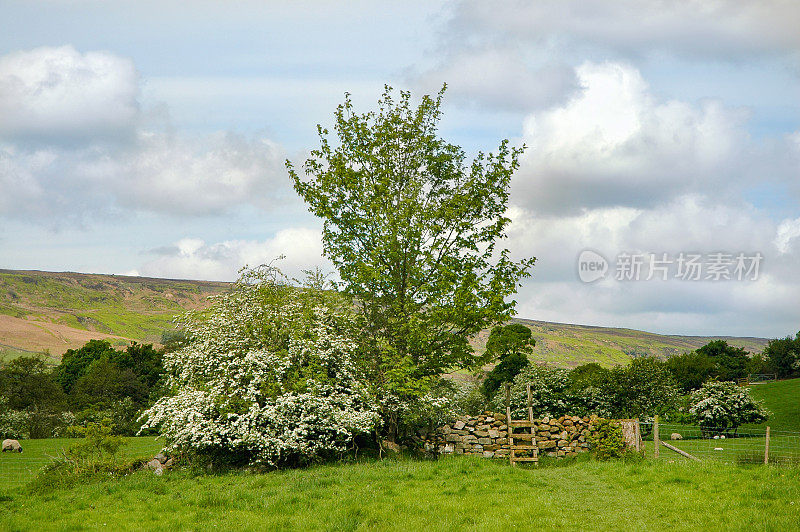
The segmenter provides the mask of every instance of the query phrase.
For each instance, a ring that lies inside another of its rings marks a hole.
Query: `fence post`
[[[513,432],[511,416],[510,397],[510,384],[506,383],[505,386],[506,414],[506,419],[509,450],[509,458],[511,466],[516,466],[515,457],[515,452],[513,448]]]
[[[659,430],[659,418],[657,414],[654,418],[653,427],[654,452],[654,456],[656,459],[659,458],[659,449],[660,445]]]
[[[768,425],[766,428],[765,446],[764,463],[766,465],[767,465],[769,460],[769,455],[770,433],[770,428]]]

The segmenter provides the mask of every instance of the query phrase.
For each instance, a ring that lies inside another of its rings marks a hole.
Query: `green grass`
[[[764,426],[769,425],[771,430],[790,431],[800,432],[800,378],[753,385],[749,387],[752,396],[756,399],[762,400],[765,406],[771,413],[770,417]]]
[[[145,471],[114,481],[99,482],[40,495],[7,493],[0,507],[0,530],[52,530],[104,528],[118,530],[162,529],[291,530],[514,530],[549,529],[588,530],[747,530],[794,530],[800,522],[800,477],[797,469],[655,462],[628,463],[579,461],[559,467],[511,468],[506,462],[464,457],[454,457],[432,462],[398,460],[321,466],[308,469],[259,474],[235,473],[213,476],[194,476],[184,471],[167,472],[162,478]]]
[[[44,439],[20,440],[24,453],[0,453],[0,493],[4,489],[19,488],[32,479],[41,468],[52,461],[52,458],[58,456],[64,448],[81,439],[58,438],[54,439]],[[151,457],[163,447],[163,440],[158,440],[154,437],[129,437],[124,439],[126,443],[119,451],[120,458]]]

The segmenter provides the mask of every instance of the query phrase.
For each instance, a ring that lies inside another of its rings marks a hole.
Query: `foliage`
[[[744,423],[758,423],[766,420],[769,414],[760,403],[752,398],[747,388],[738,386],[732,382],[711,382],[704,383],[702,387],[691,394],[689,411],[697,423],[706,431],[717,429],[727,432],[735,429]]]
[[[512,415],[516,417],[522,416],[527,417],[527,385],[531,383],[532,395],[532,404],[534,416],[539,417],[549,416],[556,417],[572,412],[575,408],[575,397],[570,393],[568,374],[567,370],[536,365],[528,365],[513,380],[511,384],[511,401]],[[505,411],[505,391],[502,387],[495,394],[491,405],[494,410]]]
[[[613,458],[620,458],[625,454],[626,448],[625,442],[622,430],[619,424],[607,419],[599,418],[594,423],[594,430],[590,436],[591,451],[594,457],[600,460],[607,460]]]
[[[270,466],[302,464],[346,450],[355,435],[371,432],[376,427],[377,416],[369,395],[357,376],[356,345],[351,339],[356,324],[336,293],[323,291],[320,286],[291,287],[274,267],[265,266],[244,271],[230,293],[219,296],[204,320],[191,314],[185,315],[185,327],[191,338],[190,344],[164,357],[171,394],[157,401],[144,415],[144,428],[160,427],[171,449],[180,449],[203,456]]]
[[[632,360],[630,364],[624,367],[617,367],[610,370],[608,380],[601,388],[601,392],[609,401],[610,418],[643,418],[671,413],[677,409],[679,395],[677,386],[671,373],[667,368],[665,363],[654,358],[642,358]]]
[[[153,348],[152,344],[141,344],[133,341],[124,351],[116,351],[110,360],[121,370],[128,370],[141,380],[142,384],[149,389],[155,387],[164,375],[163,361],[163,353]]]
[[[505,356],[487,375],[482,384],[482,392],[487,398],[491,398],[500,387],[504,383],[512,381],[516,375],[529,365],[529,361],[526,355],[519,353],[516,353]]]
[[[66,404],[66,398],[61,388],[54,380],[44,359],[38,356],[17,358],[0,367],[0,428],[0,432],[9,436],[14,435],[18,437],[33,438],[49,437],[60,428],[64,426],[64,414],[62,414]]]
[[[486,348],[486,359],[491,360],[498,358],[499,362],[485,378],[482,385],[482,391],[487,400],[491,398],[503,383],[512,381],[515,376],[525,367],[529,364],[528,356],[535,344],[530,328],[520,324],[512,324],[504,326],[497,326],[491,331]]]
[[[569,372],[569,378],[574,389],[583,389],[590,387],[599,388],[608,381],[610,373],[608,369],[595,362],[591,363],[585,364],[576,367]]]
[[[127,443],[120,437],[116,435],[110,420],[104,420],[100,423],[89,423],[84,427],[71,427],[73,434],[82,436],[81,440],[67,447],[60,456],[44,467],[31,484],[30,490],[35,493],[48,493],[56,489],[68,487],[80,482],[100,478],[107,479],[111,477],[133,472],[134,468],[141,465],[141,460],[133,463],[117,460],[118,451]]]
[[[70,398],[73,405],[78,410],[89,407],[104,408],[125,398],[130,398],[135,404],[142,405],[147,397],[147,388],[135,374],[129,369],[120,369],[109,357],[104,356],[91,363],[87,371],[75,384]]]
[[[60,363],[55,370],[55,378],[61,385],[65,393],[69,394],[76,383],[88,370],[91,363],[105,356],[108,357],[113,357],[116,351],[107,340],[97,340],[93,339],[88,341],[85,345],[78,349],[70,349],[65,352]]]
[[[742,348],[728,345],[726,341],[722,340],[715,340],[696,350],[698,354],[707,356],[711,360],[715,367],[715,375],[722,381],[734,381],[747,376],[749,363],[750,359],[747,352]]]
[[[532,332],[530,328],[520,323],[513,323],[504,326],[500,325],[494,327],[491,332],[487,341],[486,348],[486,355],[489,360],[498,359],[502,359],[509,355],[516,354],[522,354],[526,355],[531,354],[536,341],[532,338]]]
[[[713,359],[705,353],[697,351],[674,356],[670,357],[666,362],[667,367],[673,375],[678,385],[684,393],[700,388],[706,381],[719,374]]]
[[[789,336],[785,338],[771,340],[768,344],[763,353],[765,357],[768,368],[782,378],[794,376],[800,376],[800,332],[798,332],[794,339]]]
[[[38,356],[16,358],[0,367],[0,394],[6,398],[8,408],[19,410],[38,410],[49,411],[63,408],[65,401],[65,395],[51,377],[49,369],[44,359]]]
[[[366,375],[379,402],[387,435],[394,438],[402,423],[397,406],[426,395],[442,373],[454,368],[475,366],[479,361],[467,339],[482,329],[505,320],[513,313],[514,301],[506,301],[533,264],[533,258],[515,262],[497,244],[506,237],[508,193],[511,175],[519,164],[521,150],[510,148],[507,141],[502,142],[496,154],[479,154],[469,163],[462,148],[446,142],[437,135],[443,89],[435,99],[424,95],[418,107],[412,106],[410,92],[401,91],[397,102],[388,86],[379,102],[379,111],[356,115],[349,94],[335,112],[335,142],[329,141],[330,131],[318,125],[320,145],[303,164],[304,180],[287,160],[287,166],[295,188],[312,212],[324,220],[323,236],[324,252],[338,270],[344,292],[356,300],[362,332],[358,345]]]

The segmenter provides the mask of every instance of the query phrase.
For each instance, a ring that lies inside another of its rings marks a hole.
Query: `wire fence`
[[[7,453],[0,454],[0,494],[4,491],[15,490],[22,487],[35,477],[42,468],[51,463],[54,459],[40,457],[32,458],[23,456],[26,453]]]
[[[645,445],[646,456],[666,460],[686,460],[717,461],[743,465],[758,464],[800,465],[800,432],[773,430],[766,428],[742,428],[736,429],[712,428],[689,425],[658,423],[659,444],[656,448],[655,439],[655,427],[653,423],[640,423]]]
[[[66,438],[19,440],[24,450],[21,454],[17,452],[0,452],[0,493],[19,490],[29,482],[46,466],[51,463],[58,457],[62,457],[65,449],[82,440]],[[115,457],[120,460],[145,460],[151,458],[164,447],[163,441],[153,437],[123,437],[124,444]]]

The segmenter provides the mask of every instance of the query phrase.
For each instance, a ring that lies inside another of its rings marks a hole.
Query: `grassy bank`
[[[434,462],[392,461],[332,465],[258,475],[242,473],[195,477],[184,471],[169,472],[160,478],[144,471],[120,480],[96,483],[42,495],[6,494],[0,509],[0,529],[203,529],[405,530],[412,529],[436,530],[581,529],[679,529],[794,529],[800,522],[800,477],[795,469],[655,462],[627,463],[576,462],[558,467],[510,468],[506,462],[454,456]]]
[[[764,401],[764,406],[771,412],[770,419],[761,426],[769,425],[774,430],[800,432],[800,385],[800,379],[792,379],[761,384],[751,385],[749,389],[753,398]]]
[[[20,489],[35,476],[40,469],[52,461],[53,457],[59,456],[66,447],[80,440],[65,438],[22,440],[21,444],[24,450],[23,454],[15,453],[0,453],[0,492]],[[125,444],[120,449],[119,454],[121,458],[151,457],[163,447],[163,440],[158,440],[154,437],[124,437]]]

